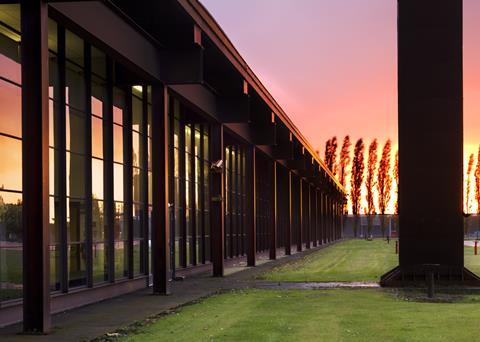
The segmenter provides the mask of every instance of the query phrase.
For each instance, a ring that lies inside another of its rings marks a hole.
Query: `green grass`
[[[478,275],[480,275],[480,255],[474,255],[474,248],[472,247],[465,246],[464,249],[464,261],[465,267],[474,273]],[[480,246],[479,245],[479,250],[478,252],[480,253]]]
[[[186,307],[159,319],[126,331],[128,335],[123,337],[121,341],[352,341],[459,341],[476,340],[478,336],[478,317],[480,317],[480,296],[460,296],[455,303],[431,303],[415,301],[411,298],[407,299],[391,290],[372,289],[366,290],[353,290],[335,289],[331,290],[259,290],[239,291],[211,297],[200,303]]]
[[[390,244],[381,239],[370,241],[355,239],[341,242],[309,255],[302,259],[276,268],[262,275],[261,279],[272,281],[299,282],[342,281],[342,282],[361,281],[379,281],[380,276],[392,269],[398,265],[398,257],[395,253],[395,241],[391,241]]]

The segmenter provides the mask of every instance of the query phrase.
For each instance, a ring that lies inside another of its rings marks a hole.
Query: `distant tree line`
[[[350,186],[348,195],[351,201],[351,211],[356,217],[354,228],[354,235],[357,236],[359,220],[359,215],[362,214],[362,195],[364,185],[366,191],[365,198],[367,205],[363,210],[364,214],[368,215],[368,234],[371,234],[372,226],[371,216],[379,213],[382,214],[381,224],[382,234],[385,234],[386,227],[384,217],[392,198],[391,194],[394,180],[396,185],[396,196],[394,205],[395,213],[398,213],[398,152],[396,153],[392,171],[392,143],[389,138],[383,146],[380,162],[378,159],[378,152],[379,144],[377,139],[373,140],[368,147],[368,155],[365,157],[365,144],[363,139],[358,139],[354,146],[352,159],[350,148],[352,145],[350,136],[346,135],[344,138],[340,153],[338,164],[336,163],[338,146],[337,137],[333,137],[326,142],[324,160],[327,167],[331,170],[334,175],[338,175],[339,182],[346,188],[347,182],[347,177],[351,172],[350,182]],[[480,201],[480,167],[479,165],[478,197]],[[345,204],[345,211],[347,208],[347,204]],[[375,195],[377,200],[375,204]]]

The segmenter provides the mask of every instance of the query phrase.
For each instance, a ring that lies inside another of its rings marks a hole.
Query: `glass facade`
[[[174,239],[171,247],[174,251],[175,268],[183,268],[209,262],[211,254],[209,215],[209,151],[208,126],[194,123],[188,123],[186,119],[187,111],[176,99],[172,99],[170,107],[170,117],[172,121],[171,127],[173,136],[173,161],[173,176],[174,198],[170,201],[174,206]]]
[[[20,27],[20,10],[19,5],[9,5],[1,4],[0,9],[0,157],[2,161],[0,165],[0,301],[10,300],[22,297],[22,176],[22,149],[21,92],[21,71],[19,49],[21,40]]]

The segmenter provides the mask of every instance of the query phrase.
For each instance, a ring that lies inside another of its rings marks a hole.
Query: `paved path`
[[[52,333],[45,336],[18,335],[22,325],[16,325],[0,329],[0,341],[87,341],[126,326],[136,321],[145,319],[188,303],[208,296],[223,290],[242,288],[273,288],[273,283],[263,282],[254,280],[256,276],[274,267],[302,258],[329,245],[325,245],[286,257],[281,257],[273,262],[261,257],[256,268],[245,267],[243,261],[226,268],[226,276],[222,278],[213,278],[209,274],[203,273],[172,284],[172,295],[166,296],[151,295],[151,289],[146,289],[91,305],[86,306],[53,316],[52,327]],[[297,284],[298,288],[314,288],[314,285]],[[282,288],[281,284],[275,283],[277,288]],[[331,284],[323,287],[333,287]],[[316,289],[321,286],[317,284]]]

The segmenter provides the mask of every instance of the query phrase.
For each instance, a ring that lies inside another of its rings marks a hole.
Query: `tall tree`
[[[377,161],[378,157],[377,155],[378,143],[376,138],[369,144],[368,159],[367,167],[366,188],[367,193],[366,196],[367,204],[367,208],[368,218],[367,216],[368,224],[368,235],[370,235],[372,227],[371,227],[372,215],[376,214],[376,210],[374,200],[374,188],[376,183],[375,178],[375,174],[377,167]]]
[[[339,181],[345,188],[346,182],[346,178],[348,174],[347,169],[351,161],[350,155],[350,151],[351,143],[349,135],[348,135],[344,138],[340,154],[339,167]]]
[[[338,144],[337,143],[337,139],[335,136],[331,139],[330,139],[326,142],[325,153],[325,161],[326,165],[331,172],[335,175],[336,175],[336,156]]]
[[[354,149],[354,154],[352,166],[351,186],[350,195],[351,200],[352,204],[352,212],[355,216],[354,233],[355,238],[357,235],[358,221],[358,217],[361,213],[362,184],[364,179],[364,151],[365,147],[364,144],[363,139],[359,139],[356,143]]]
[[[379,210],[382,215],[381,221],[381,225],[382,235],[385,236],[385,221],[384,216],[389,203],[391,198],[392,178],[390,173],[391,165],[391,140],[389,139],[385,144],[382,152],[382,156],[379,164],[377,184],[378,196],[378,202]]]
[[[466,206],[465,210],[467,214],[472,212],[471,211],[471,174],[473,169],[474,159],[474,154],[470,154],[468,164],[467,170],[467,174],[466,193]]]
[[[395,209],[395,214],[398,215],[398,205],[399,197],[398,199],[399,191],[399,178],[398,155],[398,149],[395,156],[394,172],[394,176],[396,185],[396,190]]]
[[[477,163],[475,173],[475,194],[477,205],[477,214],[480,214],[480,147],[479,147],[477,159]]]

